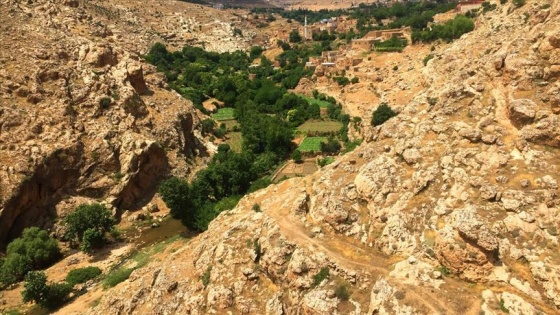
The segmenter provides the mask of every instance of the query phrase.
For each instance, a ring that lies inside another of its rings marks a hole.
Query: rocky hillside
[[[195,157],[205,157],[206,149],[200,140],[198,129],[199,119],[191,103],[169,89],[164,77],[140,58],[155,41],[161,41],[172,47],[181,47],[187,43],[204,46],[208,49],[219,51],[235,50],[249,47],[253,34],[250,28],[245,28],[239,18],[228,13],[197,5],[171,1],[150,1],[149,5],[135,1],[110,1],[44,0],[34,1],[4,0],[0,6],[0,35],[2,39],[0,53],[0,249],[10,239],[20,234],[24,227],[35,225],[51,227],[54,217],[60,217],[80,203],[92,199],[105,201],[117,214],[149,199],[160,177],[173,169],[186,175],[198,166]],[[244,35],[233,35],[235,27],[241,29]]]
[[[478,18],[476,30],[438,51],[420,74],[423,87],[409,103],[399,105],[399,115],[377,128],[362,126],[367,140],[362,146],[309,177],[292,179],[245,197],[234,210],[220,214],[207,231],[167,257],[164,261],[135,271],[129,280],[108,291],[90,314],[169,314],[174,313],[295,314],[499,314],[506,311],[512,314],[558,313],[560,308],[560,262],[558,239],[560,201],[558,194],[560,149],[560,2],[547,0],[530,0],[518,9],[510,2]]]

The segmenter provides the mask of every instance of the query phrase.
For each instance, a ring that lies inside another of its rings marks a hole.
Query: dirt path
[[[303,224],[295,217],[290,213],[290,209],[282,206],[281,202],[285,200],[279,200],[267,208],[266,213],[275,220],[285,236],[298,245],[305,248],[311,248],[323,252],[333,261],[342,266],[367,274],[371,277],[375,278],[382,277],[387,279],[393,287],[397,288],[403,291],[416,302],[429,310],[430,314],[456,314],[457,310],[449,307],[445,302],[441,301],[441,292],[435,293],[430,292],[431,288],[418,286],[413,289],[409,286],[402,285],[388,279],[390,268],[393,264],[389,259],[380,254],[375,253],[373,249],[361,247],[346,241],[342,237],[332,238],[327,236],[323,238],[317,238],[311,237],[309,232]],[[334,249],[343,248],[347,250],[332,250]],[[354,257],[350,253],[355,253]]]

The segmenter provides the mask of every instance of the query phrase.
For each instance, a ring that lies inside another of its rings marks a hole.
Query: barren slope
[[[360,148],[308,177],[292,179],[245,197],[234,210],[221,214],[205,232],[162,262],[135,271],[130,279],[107,293],[91,314],[247,313],[264,314],[480,314],[499,314],[505,308],[512,314],[557,313],[560,307],[560,261],[557,232],[559,227],[558,169],[560,165],[560,82],[560,2],[534,0],[519,8],[506,4],[478,19],[477,29],[441,51],[422,70],[419,89],[408,103],[399,106],[400,114],[380,127],[361,126],[368,138]],[[322,268],[329,268],[331,276],[320,284],[313,280]],[[349,287],[350,299],[345,302],[340,286]],[[250,210],[258,202],[262,213]],[[205,287],[202,280],[205,274],[210,275]]]

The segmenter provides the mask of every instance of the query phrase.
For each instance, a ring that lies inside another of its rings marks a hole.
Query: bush
[[[115,221],[112,217],[111,212],[102,205],[97,203],[92,204],[83,204],[77,207],[75,211],[66,217],[65,222],[68,228],[66,236],[71,242],[81,244],[81,249],[87,251],[93,248],[101,246],[105,241],[105,233],[114,229]]]
[[[66,301],[71,290],[71,286],[65,283],[57,283],[47,284],[47,276],[42,272],[29,272],[25,278],[24,290],[22,291],[23,301],[26,302],[34,302],[43,307],[51,310],[60,307]]]
[[[387,104],[383,103],[373,112],[372,120],[371,122],[373,126],[378,126],[382,124],[391,118],[395,116],[396,116],[396,114]]]
[[[128,279],[133,271],[136,269],[134,268],[122,268],[112,272],[104,279],[103,284],[103,288],[107,289],[113,287],[122,282]]]
[[[429,61],[434,58],[434,55],[432,54],[428,54],[423,60],[423,65],[426,66]]]
[[[9,244],[7,248],[6,257],[0,267],[0,282],[6,284],[10,284],[21,280],[28,271],[46,267],[55,262],[60,256],[60,251],[57,242],[53,238],[49,237],[47,232],[36,227],[32,227],[24,230],[21,238],[16,239]]]
[[[344,284],[339,284],[335,289],[335,296],[341,300],[346,301],[349,299],[350,293],[348,290],[346,285]]]
[[[326,279],[329,277],[329,268],[327,267],[322,267],[319,272],[313,276],[313,285],[316,286],[320,284]]]
[[[296,149],[296,150],[293,151],[292,155],[292,159],[293,159],[295,163],[300,163],[304,160],[302,160],[302,155],[300,151]]]
[[[334,77],[335,82],[336,81],[338,85],[343,87],[349,84],[350,82],[350,81],[347,77],[341,76],[337,77]]]
[[[208,266],[208,267],[204,273],[200,278],[205,288],[207,287],[210,282],[210,278],[211,274],[212,266]]]
[[[73,286],[77,284],[84,283],[99,276],[103,272],[97,267],[92,266],[88,267],[82,268],[72,270],[68,273],[65,280],[69,285]]]
[[[298,43],[302,41],[302,38],[297,29],[293,29],[290,33],[289,36],[289,42],[294,43]]]
[[[515,5],[513,6],[520,7],[526,4],[525,0],[514,0],[511,2]]]
[[[329,137],[327,140],[327,142],[323,142],[320,144],[321,148],[321,151],[325,153],[336,153],[340,151],[341,147],[340,142],[333,137]]]
[[[208,134],[212,132],[215,126],[215,121],[212,119],[208,118],[201,121],[202,131],[203,134]]]
[[[256,203],[252,206],[252,210],[256,212],[261,212],[261,208],[259,204],[257,203]]]

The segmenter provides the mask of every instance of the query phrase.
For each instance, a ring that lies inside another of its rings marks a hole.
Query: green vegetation
[[[451,275],[451,272],[446,266],[442,265],[441,265],[436,268],[437,271],[440,271],[443,276],[447,276]]]
[[[303,162],[302,157],[301,151],[297,149],[293,151],[292,155],[292,159],[293,159],[295,163],[299,163]]]
[[[211,274],[212,266],[208,266],[206,270],[200,278],[205,288],[207,287],[210,282],[210,278]]]
[[[150,247],[146,248],[134,253],[132,256],[122,261],[103,279],[102,284],[104,289],[111,288],[128,279],[133,271],[146,265],[154,254],[161,252],[170,244],[181,238],[180,234],[170,238],[169,238]]]
[[[114,229],[115,221],[112,217],[112,213],[102,205],[97,203],[91,204],[83,204],[77,207],[75,211],[71,213],[66,217],[65,222],[68,229],[65,235],[67,239],[71,241],[73,245],[80,244],[80,249],[83,251],[89,251],[95,248],[101,247],[106,241],[106,233],[111,231]]]
[[[119,269],[114,271],[108,274],[106,278],[104,279],[103,284],[103,288],[105,289],[113,287],[122,282],[126,280],[130,277],[130,274],[137,268],[121,268]]]
[[[396,116],[396,114],[386,103],[382,103],[373,113],[372,120],[371,122],[373,126],[378,126],[382,124],[391,118],[395,116]]]
[[[222,108],[218,109],[217,113],[211,115],[212,119],[217,120],[215,121],[231,120],[235,119],[234,114],[234,110],[235,109],[226,107],[227,108]]]
[[[325,137],[306,137],[300,144],[297,149],[302,152],[317,152],[321,151],[321,143],[325,142],[328,139]]]
[[[349,84],[350,82],[350,81],[347,77],[341,76],[336,76],[338,77],[334,77],[333,79],[339,86],[343,87]]]
[[[341,283],[335,288],[335,296],[341,300],[343,301],[347,301],[349,299],[350,295],[350,293],[346,285],[347,284]]]
[[[474,30],[474,22],[469,18],[463,15],[458,15],[452,20],[448,21],[444,24],[438,24],[434,25],[431,29],[427,29],[420,31],[413,31],[412,35],[411,35],[413,43],[420,42],[430,42],[434,41],[438,39],[442,39],[449,42],[460,37],[464,34]]]
[[[31,271],[25,277],[24,291],[22,291],[23,301],[26,302],[34,302],[41,306],[50,310],[56,309],[65,303],[71,290],[71,286],[65,283],[53,283],[47,284],[47,276],[42,272]]]
[[[323,281],[329,277],[329,268],[327,267],[322,267],[319,272],[312,277],[313,279],[313,286],[317,286],[323,282]]]
[[[227,140],[224,142],[230,146],[231,150],[237,153],[241,153],[242,152],[243,144],[243,140],[242,133],[240,132],[231,132],[227,134]]]
[[[80,268],[72,270],[68,273],[65,280],[72,287],[77,284],[84,283],[99,276],[102,272],[98,267],[90,266],[91,267]]]
[[[434,55],[432,54],[428,54],[423,60],[423,65],[426,66],[429,61],[434,58]]]
[[[344,126],[339,121],[319,120],[310,120],[302,124],[296,129],[308,135],[329,134],[335,133],[340,130]]]
[[[215,98],[226,106],[213,116],[214,120],[237,123],[229,129],[225,124],[216,129],[210,122],[203,123],[203,128],[208,134],[211,130],[215,136],[227,139],[225,144],[220,145],[218,153],[214,155],[207,168],[197,173],[190,185],[177,177],[164,182],[160,188],[160,194],[171,210],[172,216],[179,219],[191,230],[202,231],[206,229],[210,221],[221,212],[234,206],[237,200],[252,189],[261,188],[270,183],[267,178],[280,162],[290,157],[294,148],[292,142],[295,129],[310,119],[319,119],[321,115],[319,101],[326,101],[331,108],[329,116],[341,122],[343,126],[339,127],[342,141],[346,141],[347,121],[333,97],[324,97],[311,104],[305,99],[286,90],[296,86],[301,78],[313,74],[313,69],[303,68],[307,57],[313,54],[320,54],[321,50],[315,46],[295,45],[279,42],[283,52],[277,57],[282,69],[274,70],[271,61],[259,54],[263,51],[254,47],[250,50],[253,57],[260,56],[261,60],[259,67],[249,67],[253,60],[243,52],[217,54],[193,47],[184,47],[182,51],[170,53],[162,44],[155,44],[146,58],[167,76],[171,86],[178,92],[198,105],[210,98]]]
[[[505,313],[509,313],[509,309],[506,307],[505,306],[505,301],[502,299],[500,299],[499,304],[500,310]]]
[[[289,35],[289,39],[290,43],[298,43],[302,41],[302,38],[297,29],[293,29],[290,33]]]
[[[325,166],[334,162],[334,158],[329,156],[326,156],[328,157],[323,158],[318,161],[318,163],[321,167]]]
[[[333,154],[339,152],[341,148],[340,142],[333,137],[331,136],[332,137],[328,137],[327,141],[321,143],[320,146],[321,152],[325,153],[329,153]]]
[[[523,6],[524,4],[525,6],[526,1],[524,0],[512,0],[512,4],[513,2],[514,6],[519,7]]]
[[[308,101],[311,105],[317,105],[321,108],[327,108],[330,103],[326,101],[322,100],[320,100],[306,96],[301,95],[297,95]]]
[[[261,212],[261,208],[259,204],[257,203],[256,203],[252,206],[252,210],[256,212]]]
[[[316,120],[321,119],[321,101],[327,102],[327,111],[330,119],[339,121],[342,125],[336,135],[343,142],[348,141],[347,135],[349,116],[344,114],[334,98],[317,93],[314,103],[287,91],[297,86],[301,78],[312,74],[314,69],[304,67],[310,55],[319,55],[324,48],[306,43],[291,45],[281,41],[277,44],[284,50],[277,58],[281,68],[275,70],[271,61],[262,56],[262,51],[254,46],[249,56],[246,52],[222,53],[207,52],[200,48],[186,46],[180,51],[171,53],[161,44],[155,44],[145,58],[166,75],[171,87],[183,96],[192,100],[199,108],[203,101],[213,98],[226,105],[212,118],[221,122],[237,122],[231,129],[224,124],[217,128],[209,122],[204,123],[203,128],[217,137],[227,139],[210,161],[207,168],[197,173],[191,184],[177,178],[164,182],[160,188],[160,194],[171,210],[173,217],[180,219],[190,230],[201,231],[206,229],[211,220],[221,212],[233,207],[239,198],[253,189],[261,188],[270,183],[268,178],[279,163],[289,158],[294,149],[292,142],[296,128],[311,119]],[[260,58],[260,66],[249,67],[253,62],[253,58]]]
[[[53,238],[49,237],[47,232],[36,227],[32,227],[24,230],[21,237],[14,240],[8,245],[5,258],[0,260],[0,282],[6,285],[17,282],[23,278],[27,272],[47,267],[58,260],[60,256],[60,251],[57,242]]]
[[[375,41],[374,46],[376,51],[395,52],[399,52],[403,50],[407,45],[407,40],[405,39],[400,39],[395,36],[394,35],[391,39],[384,41]]]

